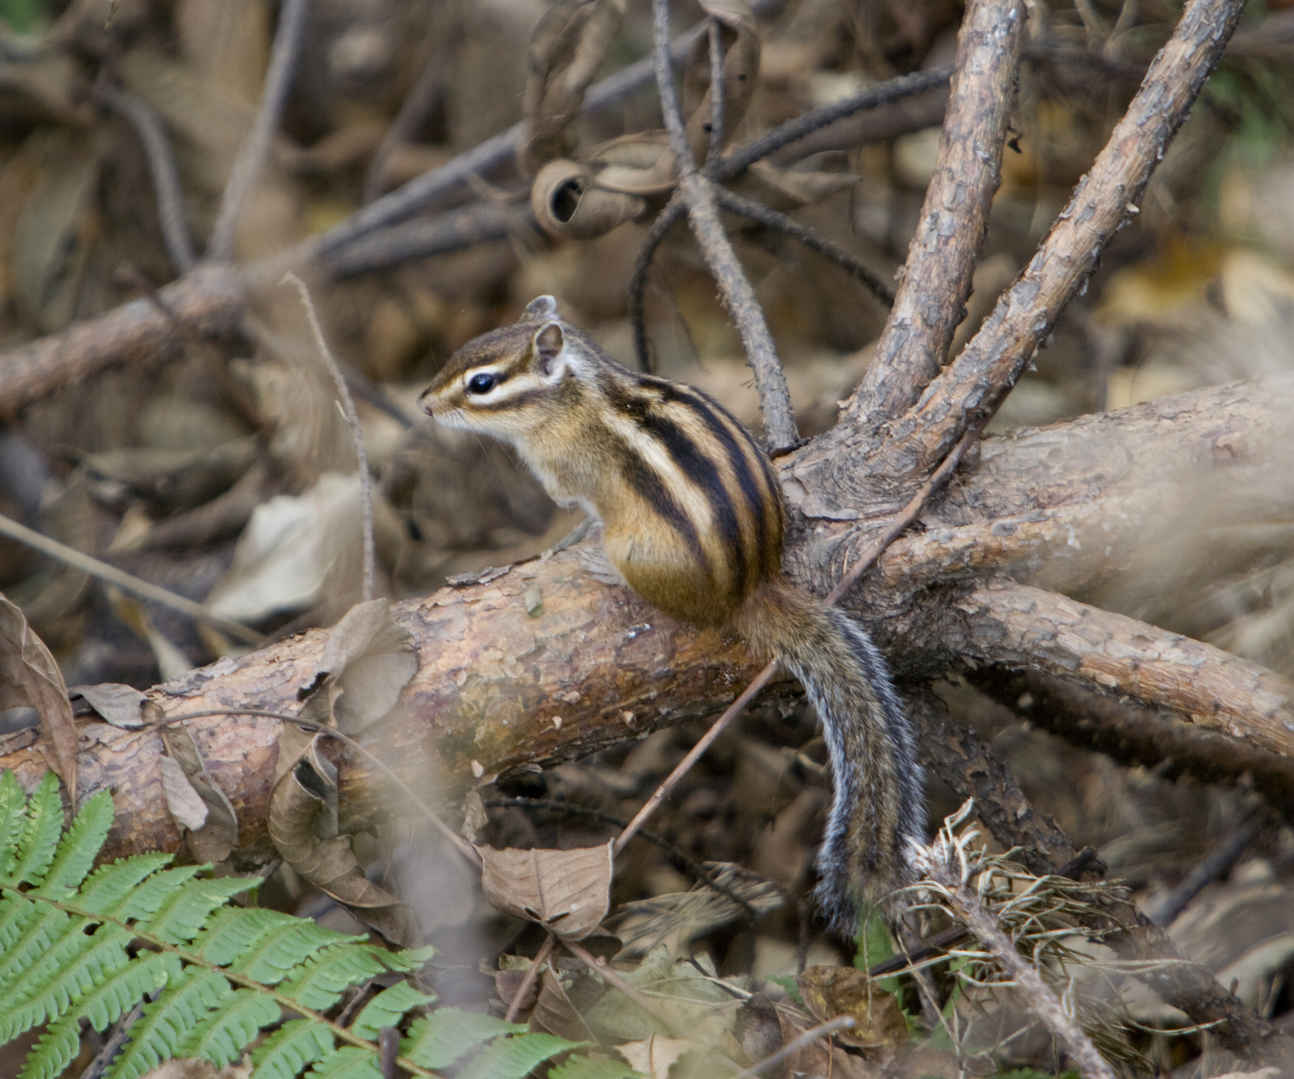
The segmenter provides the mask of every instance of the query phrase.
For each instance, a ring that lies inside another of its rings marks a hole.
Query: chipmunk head
[[[579,380],[586,372],[588,357],[558,313],[556,299],[544,294],[531,301],[518,322],[474,338],[454,353],[421,396],[420,405],[436,420],[449,426],[476,430],[500,438],[516,440],[565,409],[578,406],[580,397]]]

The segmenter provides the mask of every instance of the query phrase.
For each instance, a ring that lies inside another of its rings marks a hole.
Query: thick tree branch
[[[1124,548],[1137,531],[1109,536],[1111,550],[1092,542],[1089,560],[1054,569],[1045,559],[1010,562],[1027,586],[991,585],[1012,552],[998,553],[944,575],[912,552],[959,516],[978,515],[992,536],[991,508],[1010,511],[1036,497],[1044,504],[1034,515],[1045,522],[1075,498],[1098,502],[1103,483],[1133,507],[1134,460],[1146,458],[1156,479],[1165,467],[1154,439],[1171,442],[1196,477],[1226,487],[1246,458],[1204,453],[1230,434],[1213,406],[1228,399],[1260,460],[1268,451],[1264,431],[1277,441],[1291,409],[1278,381],[1221,388],[1017,436],[986,440],[980,467],[960,477],[923,515],[924,530],[910,532],[891,547],[857,598],[903,679],[924,682],[967,660],[1017,669],[1052,671],[1187,711],[1228,739],[1269,754],[1293,737],[1269,717],[1281,714],[1275,677],[1205,645],[1144,630],[1145,644],[1129,634],[1133,620],[1083,608],[1037,587],[1062,587],[1069,572],[1094,585],[1103,559],[1109,579],[1132,560]],[[486,585],[447,591],[397,609],[419,648],[420,668],[405,695],[407,710],[373,735],[375,749],[411,783],[439,773],[451,798],[482,773],[578,756],[653,728],[718,712],[757,667],[735,642],[679,625],[642,604],[623,588],[601,585],[588,576],[574,552],[517,566]],[[165,716],[212,708],[258,707],[293,712],[297,687],[312,681],[324,637],[317,630],[152,691]],[[108,783],[120,792],[121,832],[141,847],[179,839],[156,794],[160,745],[154,734],[89,725],[81,767],[86,791]],[[277,735],[272,722],[231,718],[193,724],[214,775],[237,805],[250,842],[261,838]],[[803,536],[791,551],[795,575],[811,583],[826,579],[872,528],[854,524],[840,536]],[[363,761],[343,771],[344,803],[361,816],[374,810],[382,782]],[[44,766],[36,743],[10,744],[0,766],[19,767],[31,777]],[[1055,635],[1032,637],[1041,612],[1054,608],[1070,617]],[[1273,500],[1270,487],[1262,511],[1288,515],[1291,498]],[[1180,563],[1181,580],[1166,575],[1163,587],[1180,589],[1195,571]],[[1270,455],[1268,476],[1294,473]],[[526,616],[536,592],[543,600],[538,616]],[[1080,635],[1088,623],[1102,629],[1093,641]],[[1241,694],[1248,687],[1259,703],[1247,707]]]
[[[1220,58],[1244,4],[1239,0],[1190,0],[1170,39],[1153,60],[1141,86],[1107,143],[1025,270],[1006,292],[958,358],[938,376],[920,400],[890,431],[895,441],[917,440],[927,461],[939,460],[975,417],[981,422],[993,414],[1051,331],[1061,310],[1086,282],[1110,238],[1138,212],[1138,204],[1153,171],[1171,139],[1185,119],[1203,83]],[[849,407],[849,415],[863,415],[870,406],[866,392],[857,396]]]
[[[1225,734],[1253,748],[1277,755],[1294,756],[1294,685],[1265,668],[1198,641],[1169,633],[1131,618],[1087,605],[1038,588],[1004,581],[981,585],[956,601],[955,609],[974,630],[960,640],[962,654],[968,662],[1020,669],[1037,669],[1174,711],[1193,724]]]
[[[970,293],[972,272],[986,233],[989,209],[1000,178],[1001,157],[1017,71],[1025,13],[1021,0],[977,0],[969,5],[958,38],[957,54],[937,158],[893,306],[872,363],[854,400],[854,411],[876,426],[908,409],[940,369]]]
[[[161,290],[157,296],[133,300],[97,317],[80,322],[66,330],[5,352],[0,359],[0,418],[10,418],[23,407],[51,393],[78,384],[111,365],[126,363],[139,366],[161,359],[183,336],[181,325],[196,334],[226,334],[234,329],[245,308],[246,298],[242,277],[235,268],[225,265],[205,265]]]

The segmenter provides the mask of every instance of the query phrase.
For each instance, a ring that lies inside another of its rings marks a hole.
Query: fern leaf
[[[81,1021],[86,1018],[102,1033],[147,994],[161,989],[170,977],[178,976],[182,966],[175,955],[153,953],[142,957],[112,974],[100,985],[82,999],[76,1009],[50,1024],[25,1062],[18,1079],[55,1079],[79,1052],[81,1038]]]
[[[155,1000],[144,1006],[140,1019],[131,1028],[129,1042],[107,1070],[106,1079],[137,1079],[162,1062],[176,1056],[178,1047],[186,1032],[196,1026],[234,992],[227,980],[218,973],[199,968],[189,968]]]
[[[219,966],[228,966],[259,945],[265,937],[297,921],[291,915],[267,909],[242,909],[225,907],[215,912],[200,935],[194,940],[194,949],[206,960]]]
[[[166,900],[180,885],[196,876],[204,867],[200,865],[191,865],[162,870],[143,880],[126,895],[118,905],[115,916],[121,920],[145,922],[155,914]]]
[[[6,771],[0,774],[0,881],[10,881],[17,858],[17,844],[22,823],[25,817],[27,799],[25,793],[12,772]]]
[[[578,1048],[588,1043],[576,1043],[554,1035],[539,1033],[525,1033],[497,1039],[493,1041],[469,1061],[459,1074],[458,1079],[523,1079],[538,1065],[561,1053]]]
[[[554,1066],[549,1070],[547,1079],[642,1079],[641,1074],[620,1059],[603,1056],[593,1056],[577,1055],[560,1064]]]
[[[343,948],[326,949],[307,962],[304,967],[279,987],[281,993],[294,1002],[316,1011],[324,1011],[336,1004],[346,989],[386,970],[385,957],[381,949],[366,944]]]
[[[19,1034],[64,1013],[72,1004],[130,961],[125,948],[132,937],[129,932],[115,925],[99,925],[87,943],[85,930],[92,924],[84,919],[69,920],[63,938],[56,942],[26,974],[8,997],[0,1022],[0,1043],[10,1040]]]
[[[53,860],[58,838],[63,828],[63,809],[57,779],[52,772],[47,772],[27,802],[25,813],[17,831],[15,859],[5,883],[13,885],[24,884],[40,884],[45,872]]]
[[[491,1016],[450,1007],[446,1007],[414,1022],[408,1037],[401,1041],[401,1055],[424,1067],[438,1069],[451,1065],[485,1042],[503,1035],[525,1032],[527,1028],[523,1025],[508,1022]]]
[[[366,1004],[350,1027],[351,1033],[369,1040],[376,1040],[381,1028],[397,1026],[406,1012],[416,1007],[432,1003],[435,997],[419,991],[407,982],[401,981],[379,992]]]
[[[222,1068],[238,1059],[262,1028],[270,1025],[280,1018],[281,1010],[278,1004],[266,994],[247,989],[238,989],[230,995],[180,1042],[178,1056],[204,1059]]]
[[[307,1079],[383,1079],[383,1075],[372,1054],[355,1047],[342,1047],[330,1056],[316,1063],[307,1074]]]
[[[328,947],[366,941],[367,937],[342,934],[301,919],[290,919],[288,923],[279,925],[273,932],[263,937],[254,948],[243,954],[231,968],[264,984],[275,985],[313,956],[319,955],[322,961]]]
[[[334,1053],[332,1032],[312,1020],[293,1020],[286,1023],[253,1052],[252,1057],[257,1079],[293,1079],[309,1064],[322,1060]]]
[[[76,905],[86,913],[126,920],[132,916],[123,910],[140,884],[170,863],[172,855],[150,852],[121,859],[98,867],[86,880],[76,898]]]
[[[213,911],[227,903],[230,898],[259,884],[258,879],[229,877],[221,878],[202,877],[186,881],[183,886],[166,897],[152,916],[142,922],[142,928],[156,938],[176,944],[193,940]]]
[[[70,919],[66,913],[54,907],[34,902],[20,894],[12,892],[0,892],[4,897],[5,908],[0,937],[4,941],[3,950],[0,954],[0,999],[4,999],[40,956],[45,953],[62,933]]]
[[[57,899],[66,898],[79,888],[92,868],[95,858],[106,839],[113,820],[114,811],[110,794],[105,789],[86,800],[70,826],[59,841],[51,863],[37,892]]]

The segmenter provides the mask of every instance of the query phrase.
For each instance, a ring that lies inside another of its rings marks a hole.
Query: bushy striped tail
[[[876,901],[910,878],[910,842],[925,842],[923,773],[916,756],[915,737],[892,684],[887,665],[863,628],[846,614],[780,580],[762,585],[737,616],[738,629],[751,646],[766,656],[775,656],[801,682],[823,725],[834,783],[834,796],[817,862],[820,878],[815,897],[834,930],[851,935],[857,928],[859,900]]]

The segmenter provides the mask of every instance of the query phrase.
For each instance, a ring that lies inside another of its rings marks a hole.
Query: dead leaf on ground
[[[615,934],[622,944],[618,959],[642,955],[663,944],[674,956],[685,954],[690,943],[706,933],[740,918],[763,915],[783,905],[785,897],[773,883],[733,863],[705,862],[704,867],[712,873],[712,882],[700,882],[687,892],[662,894],[647,900],[626,903],[617,913]]]
[[[358,917],[383,932],[390,939],[407,946],[413,943],[413,926],[398,898],[366,878],[352,847],[352,837],[338,833],[338,801],[336,768],[319,751],[321,736],[286,723],[280,738],[280,774],[271,796],[267,830],[277,852],[310,883],[347,906]]]
[[[536,923],[565,939],[580,940],[596,930],[609,910],[612,873],[613,840],[597,846],[565,850],[476,848],[482,859],[482,883],[487,899],[499,909]]]
[[[53,759],[51,767],[59,776],[68,792],[70,805],[76,806],[78,735],[68,692],[60,669],[49,650],[30,627],[22,610],[0,593],[0,709],[28,706],[36,710]]]
[[[845,1015],[852,1017],[856,1025],[850,1030],[837,1033],[835,1037],[844,1042],[866,1048],[896,1048],[908,1040],[907,1024],[901,1009],[892,994],[882,991],[866,973],[851,967],[829,966],[808,967],[797,977],[796,982],[806,1005],[818,1021],[823,1022]]]
[[[232,565],[223,580],[213,589],[206,603],[214,614],[252,624],[273,614],[307,609],[322,597],[337,565],[345,555],[358,553],[360,538],[360,490],[358,476],[326,473],[303,495],[274,497],[256,509],[237,544]]]
[[[142,709],[147,697],[135,687],[120,683],[100,683],[92,685],[77,685],[69,688],[70,698],[81,697],[105,721],[114,726],[126,729],[134,729],[145,725]]]

